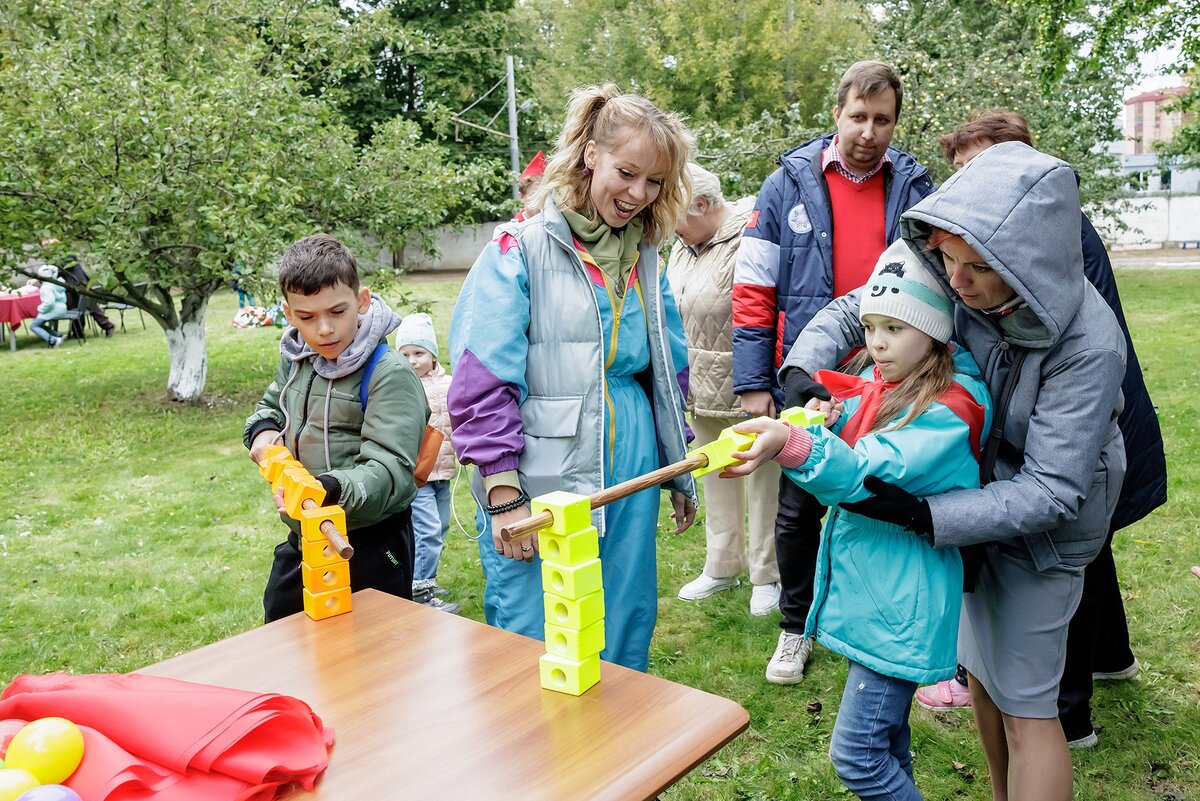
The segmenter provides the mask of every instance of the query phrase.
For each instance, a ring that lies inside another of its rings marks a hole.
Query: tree
[[[526,0],[521,7],[522,19],[540,45],[529,57],[534,89],[549,114],[560,115],[572,88],[590,83],[615,82],[623,89],[643,93],[666,109],[686,113],[694,123],[715,122],[730,130],[757,122],[765,111],[771,115],[794,104],[799,114],[809,119],[828,112],[826,63],[834,56],[862,51],[869,39],[869,19],[860,4],[843,0],[747,0],[732,5],[725,0],[570,0]]]
[[[389,246],[399,246],[417,230],[435,227],[477,174],[451,170],[438,148],[419,144],[403,127],[385,128],[365,154],[357,151],[355,135],[328,101],[305,90],[370,58],[358,37],[378,21],[369,15],[347,25],[336,7],[302,0],[234,2],[222,0],[96,0],[81,4],[57,0],[14,0],[0,9],[0,24],[9,36],[0,45],[0,228],[5,243],[31,243],[51,234],[81,252],[100,288],[86,291],[100,300],[130,303],[153,317],[165,331],[170,359],[167,393],[172,400],[198,401],[206,381],[205,314],[210,296],[228,281],[235,264],[244,264],[248,278],[258,277],[290,241],[318,230],[373,233]],[[408,203],[422,214],[389,221],[386,214],[406,187],[382,185],[383,176],[419,172],[430,184]],[[28,254],[16,246],[3,259],[12,267],[26,260]]]
[[[929,167],[937,181],[946,178],[953,169],[942,154],[939,138],[965,122],[973,109],[1000,107],[1022,112],[1029,120],[1036,146],[1071,163],[1080,176],[1083,201],[1090,207],[1110,201],[1119,193],[1122,180],[1114,169],[1115,161],[1103,145],[1120,137],[1114,122],[1122,94],[1132,78],[1129,66],[1108,61],[1103,69],[1086,58],[1087,29],[1077,24],[1087,9],[1066,9],[1056,37],[1044,37],[1045,24],[1039,9],[1019,0],[884,0],[876,33],[881,59],[898,66],[905,86],[904,105],[893,142]],[[1052,58],[1064,59],[1058,67],[1050,68]]]

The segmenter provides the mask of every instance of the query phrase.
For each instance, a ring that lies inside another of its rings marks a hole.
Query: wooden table
[[[651,799],[748,727],[748,713],[733,701],[605,662],[600,683],[578,698],[540,689],[537,659],[544,653],[543,643],[371,590],[355,593],[353,613],[314,623],[301,613],[151,666],[139,672],[255,691],[288,694],[304,700],[337,733],[329,765],[315,791],[288,797],[349,801],[402,798],[495,801],[583,801],[587,799]]]
[[[0,295],[0,329],[6,330],[11,352],[16,350],[15,329],[20,326],[23,320],[36,317],[37,309],[40,304],[40,297],[38,292],[24,295]]]

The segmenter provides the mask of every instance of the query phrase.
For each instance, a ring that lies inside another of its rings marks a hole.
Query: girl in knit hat
[[[909,721],[910,703],[918,685],[954,674],[963,571],[958,549],[933,549],[932,543],[895,524],[878,522],[838,506],[868,498],[876,476],[921,497],[979,485],[979,447],[990,417],[990,396],[970,355],[949,342],[953,326],[951,300],[902,239],[883,252],[867,284],[860,291],[865,348],[851,365],[863,369],[858,376],[822,370],[814,378],[827,388],[837,403],[814,399],[810,407],[827,409],[826,426],[794,427],[763,417],[735,426],[735,430],[757,433],[755,445],[739,456],[745,463],[727,469],[722,476],[746,475],[766,460],[775,459],[788,477],[829,507],[818,557],[814,599],[804,634],[849,659],[849,671],[829,751],[840,780],[860,798],[921,799],[913,781]]]
[[[451,443],[447,393],[451,379],[439,362],[439,352],[431,317],[425,313],[414,313],[405,317],[397,330],[397,347],[421,380],[430,410],[429,424],[440,431],[444,437],[434,466],[425,485],[419,488],[412,504],[415,553],[413,575],[413,600],[431,607],[452,613],[460,612],[460,604],[442,600],[449,593],[437,583],[437,572],[445,539],[449,530],[451,507],[451,482],[456,472],[455,459]]]

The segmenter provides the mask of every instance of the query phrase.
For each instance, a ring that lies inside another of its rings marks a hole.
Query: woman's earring
[[[592,171],[591,167],[585,165],[585,166],[581,168],[580,173],[581,177],[588,178],[592,175]]]

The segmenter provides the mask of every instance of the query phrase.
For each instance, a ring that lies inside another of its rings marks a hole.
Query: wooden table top
[[[145,668],[139,672],[247,690],[292,695],[306,702],[337,734],[327,770],[313,791],[288,797],[350,801],[402,798],[496,801],[581,801],[585,799],[651,799],[748,727],[748,713],[733,701],[605,662],[600,683],[579,698],[540,689],[538,661],[544,650],[543,643],[371,590],[355,592],[353,613],[314,623],[301,613]]]

